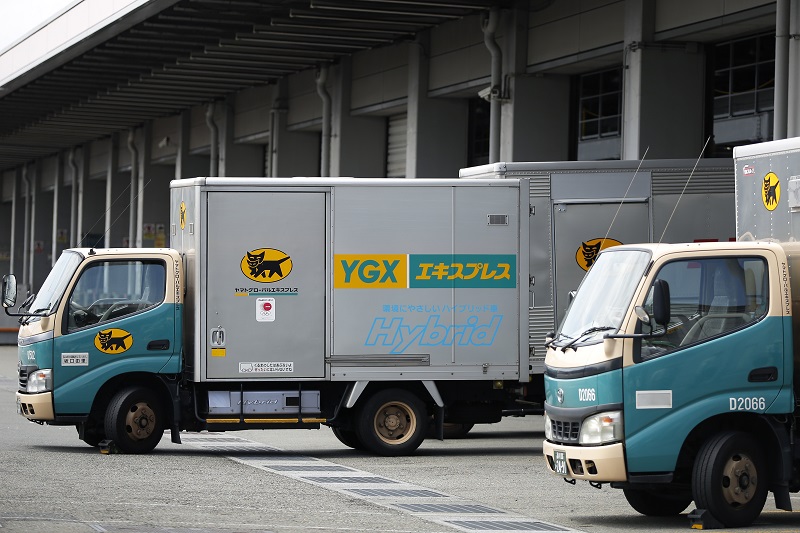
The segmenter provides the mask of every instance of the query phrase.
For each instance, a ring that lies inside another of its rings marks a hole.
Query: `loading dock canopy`
[[[339,58],[364,50],[413,39],[418,32],[495,6],[510,7],[514,2],[476,0],[153,0],[0,87],[0,171],[136,126],[156,117],[173,115],[198,104],[210,102],[247,87],[268,84],[300,71],[338,62]]]

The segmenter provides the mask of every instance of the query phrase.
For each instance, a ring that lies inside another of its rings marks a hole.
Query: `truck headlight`
[[[37,393],[52,391],[52,369],[38,369],[28,374],[26,393]]]
[[[544,434],[547,441],[552,441],[552,424],[549,416],[545,411],[544,418]]]
[[[578,442],[582,445],[594,445],[623,440],[623,417],[621,411],[611,411],[596,414],[588,417],[582,423]]]

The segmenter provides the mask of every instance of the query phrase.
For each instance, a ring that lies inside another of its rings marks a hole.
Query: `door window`
[[[92,264],[81,273],[69,299],[65,332],[69,332],[82,328],[111,321],[126,315],[154,307],[164,300],[166,275],[164,263],[159,261],[100,261]]]
[[[665,331],[664,325],[642,324],[642,332],[655,335],[641,340],[640,359],[644,360],[736,330],[760,319],[766,314],[768,301],[767,294],[768,287],[766,266],[763,258],[716,258],[711,258],[676,261],[664,265],[655,277],[668,282],[671,314]],[[653,291],[651,287],[644,306],[645,310],[652,316],[653,312]]]

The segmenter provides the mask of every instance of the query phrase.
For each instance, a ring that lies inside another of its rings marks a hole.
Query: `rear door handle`
[[[778,371],[777,367],[772,366],[770,367],[765,367],[752,370],[749,374],[748,379],[749,382],[768,382],[777,381],[778,377]]]
[[[162,351],[164,350],[168,350],[170,346],[170,341],[167,339],[158,340],[150,341],[147,346],[147,350],[153,351],[158,350]]]

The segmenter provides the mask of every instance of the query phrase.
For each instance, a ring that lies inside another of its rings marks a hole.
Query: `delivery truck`
[[[184,431],[330,427],[343,444],[379,455],[411,454],[426,437],[467,431],[473,424],[498,422],[504,416],[541,413],[544,393],[542,367],[544,336],[557,320],[556,273],[576,284],[600,248],[661,232],[695,163],[617,162],[592,167],[501,164],[464,171],[462,179],[248,178],[194,178],[171,182],[171,249],[67,249],[36,294],[17,307],[14,276],[4,278],[3,304],[8,312],[20,316],[18,412],[35,423],[76,426],[80,439],[91,445],[113,442],[115,449],[130,453],[151,451],[168,428],[175,443]],[[726,240],[733,232],[732,212],[706,220],[699,206],[726,203],[733,195],[730,163],[709,162],[697,170],[698,180],[687,194],[696,200],[695,220],[678,230],[682,238]]]
[[[679,515],[694,501],[697,508],[689,515],[694,528],[749,526],[760,514],[770,491],[778,509],[792,510],[790,494],[800,492],[800,441],[797,428],[800,356],[797,338],[800,328],[800,139],[788,139],[735,148],[737,243],[627,244],[602,251],[584,279],[557,332],[548,340],[545,377],[546,392],[544,457],[548,470],[569,481],[584,480],[597,487],[604,483],[621,489],[632,507],[647,516]]]

